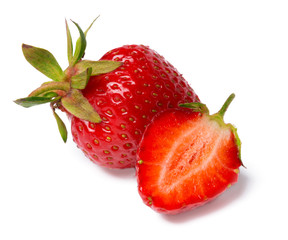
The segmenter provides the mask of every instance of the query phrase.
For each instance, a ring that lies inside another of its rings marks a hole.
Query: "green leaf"
[[[61,81],[64,79],[65,75],[63,71],[54,56],[48,51],[44,49],[39,48],[24,44],[22,44],[22,50],[25,57],[28,62],[39,71],[48,77],[55,81]]]
[[[14,101],[15,103],[24,107],[27,108],[38,105],[50,102],[57,100],[57,97],[26,97],[28,98],[24,98],[18,99]]]
[[[38,88],[34,90],[34,91],[29,94],[29,97],[36,96],[42,96],[46,94],[48,92],[50,92],[54,90],[61,90],[67,92],[68,92],[70,88],[70,84],[67,82],[54,82],[50,81],[52,82],[47,82],[43,84]]]
[[[194,102],[190,103],[187,103],[179,104],[180,107],[183,107],[188,108],[195,112],[197,112],[209,114],[209,111],[206,105],[199,102]]]
[[[88,32],[94,23],[99,17],[100,16],[97,16],[86,30],[84,33],[86,38]]]
[[[72,63],[73,55],[73,46],[72,39],[69,27],[66,19],[65,22],[66,26],[67,42],[67,53],[68,57],[69,65]]]
[[[237,128],[231,124],[227,124],[227,125],[231,130],[234,135],[237,147],[238,147],[238,156],[240,160],[243,167],[245,167],[242,161],[241,156],[241,145],[242,145],[241,141],[237,132]]]
[[[95,61],[84,60],[79,62],[75,65],[78,70],[78,71],[82,72],[86,70],[88,68],[92,68],[92,71],[91,76],[94,76],[111,72],[121,66],[124,63],[120,62],[107,60]]]
[[[66,96],[61,99],[61,102],[64,108],[73,115],[83,120],[85,120],[89,121],[93,123],[100,123],[101,119],[99,115],[95,110],[91,104],[89,102],[82,94],[79,90],[75,89],[71,89],[71,90]]]
[[[59,95],[57,93],[52,91],[53,92],[46,92],[46,93],[42,95],[42,97],[51,98],[56,97]]]
[[[53,109],[53,114],[56,120],[58,127],[59,132],[64,142],[66,143],[67,139],[67,135],[68,135],[67,129],[63,121],[62,120],[55,111],[55,109]]]
[[[76,64],[84,55],[86,47],[86,40],[84,32],[82,30],[78,24],[73,21],[72,21],[76,26],[78,29],[80,36],[76,43],[74,55],[71,61],[72,66]]]
[[[72,88],[77,89],[85,89],[86,86],[90,78],[92,72],[92,68],[90,66],[87,70],[77,75],[72,76],[71,79],[71,84]]]

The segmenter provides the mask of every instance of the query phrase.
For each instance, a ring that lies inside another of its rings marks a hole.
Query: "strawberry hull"
[[[45,49],[25,44],[22,44],[22,50],[25,58],[33,67],[52,80],[44,83],[24,98],[16,99],[15,103],[26,108],[42,104],[49,103],[62,140],[66,143],[68,136],[68,132],[64,122],[57,113],[58,110],[65,111],[71,121],[71,130],[74,141],[77,145],[91,161],[105,167],[112,168],[127,168],[135,166],[137,148],[144,130],[156,113],[169,108],[174,108],[181,104],[199,100],[193,90],[182,76],[172,65],[156,52],[148,47],[141,45],[127,45],[112,50],[107,53],[98,61],[83,59],[87,44],[86,37],[87,33],[97,18],[96,18],[84,32],[77,23],[72,21],[79,31],[79,37],[74,48],[70,31],[67,21],[66,22],[67,48],[68,66],[64,71],[51,52]]]
[[[200,101],[193,90],[182,76],[173,66],[157,53],[149,48],[141,45],[127,45],[122,47],[112,50],[103,56],[100,60],[110,60],[122,62],[124,64],[114,71],[101,75],[91,77],[87,86],[82,92],[83,94],[101,117],[102,123],[93,124],[73,116],[71,118],[71,127],[74,140],[78,146],[90,160],[102,166],[112,168],[121,168],[134,167],[136,160],[136,151],[146,126],[148,125],[155,114],[169,108],[176,108],[180,103]]]

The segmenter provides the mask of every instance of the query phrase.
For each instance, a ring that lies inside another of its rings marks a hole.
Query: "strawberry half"
[[[76,43],[74,54],[70,32],[66,21],[69,66],[63,71],[52,54],[47,50],[23,44],[22,49],[25,57],[30,64],[45,75],[53,80],[45,83],[28,95],[30,96],[14,101],[19,105],[29,107],[45,103],[50,103],[53,114],[57,122],[59,130],[65,143],[67,139],[67,131],[65,125],[56,112],[59,109],[66,112],[71,122],[71,130],[73,138],[77,145],[91,161],[105,167],[114,168],[121,168],[134,167],[136,162],[136,154],[138,145],[146,126],[148,125],[155,114],[168,108],[176,107],[181,103],[199,101],[198,97],[182,76],[174,67],[155,51],[142,45],[127,45],[112,50],[107,53],[98,61],[85,60],[81,58],[84,56],[86,45],[86,35],[92,24],[85,32],[75,23],[81,36]]]
[[[136,167],[139,193],[145,204],[157,211],[162,213],[175,214],[204,204],[213,199],[228,188],[238,180],[239,168],[242,164],[240,157],[240,141],[235,127],[230,124],[225,124],[223,118],[225,111],[235,96],[233,93],[227,100],[219,112],[213,115],[209,115],[209,111],[205,105],[200,103],[194,103],[182,104],[180,108],[167,110],[155,116],[151,123],[145,131],[138,150],[138,159]]]

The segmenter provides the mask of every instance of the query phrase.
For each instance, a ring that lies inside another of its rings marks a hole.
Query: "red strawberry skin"
[[[71,128],[74,141],[90,160],[102,166],[113,168],[127,168],[135,166],[137,148],[145,128],[150,122],[153,116],[159,112],[169,108],[176,108],[180,103],[189,102],[198,102],[199,100],[197,96],[189,85],[173,66],[157,53],[149,48],[141,45],[126,45],[106,53],[100,60],[111,60],[124,62],[122,66],[110,73],[91,77],[85,90],[83,90],[83,94],[99,114],[103,121],[98,124],[93,124],[87,121],[71,116]]]
[[[197,207],[213,199],[237,181],[241,161],[239,158],[239,150],[235,141],[235,137],[229,128],[219,126],[217,122],[211,120],[203,114],[180,108],[182,109],[170,109],[156,115],[146,130],[140,143],[139,148],[137,153],[138,157],[136,168],[139,193],[145,204],[160,213],[175,214]]]

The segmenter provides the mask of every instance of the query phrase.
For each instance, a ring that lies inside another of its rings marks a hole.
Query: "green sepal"
[[[47,82],[43,83],[40,87],[36,89],[28,95],[30,96],[28,97],[37,96],[44,96],[46,93],[57,90],[61,90],[67,92],[68,92],[70,88],[70,84],[67,82],[54,82],[50,81],[52,82]]]
[[[69,112],[73,115],[80,119],[89,121],[93,123],[100,123],[101,119],[99,115],[95,110],[93,107],[80,91],[80,90],[75,89],[71,89],[71,90],[66,96],[62,97],[61,102],[63,107]]]
[[[94,23],[99,17],[98,15],[92,22],[89,26],[84,33],[85,37],[86,37],[88,32]]]
[[[57,113],[56,114],[55,109],[52,108],[54,117],[55,117],[57,124],[59,132],[64,142],[65,143],[66,143],[68,134],[67,129],[64,123]]]
[[[70,30],[66,19],[65,21],[66,27],[67,43],[67,53],[69,65],[72,63],[73,55],[73,44],[71,35]]]
[[[78,24],[73,21],[72,21],[76,26],[78,29],[80,36],[76,43],[74,55],[71,61],[70,65],[75,65],[84,55],[86,47],[87,42],[86,41],[85,35],[84,33]]]
[[[30,97],[18,99],[14,101],[17,104],[26,108],[27,108],[38,105],[43,104],[54,101],[58,100],[58,97],[54,97],[54,96],[52,97]],[[60,100],[60,97],[59,98]]]
[[[209,110],[205,104],[198,102],[194,102],[190,103],[187,103],[179,104],[180,107],[183,107],[188,108],[195,112],[197,112],[209,114]]]
[[[69,27],[67,21],[65,20],[66,27],[67,43],[67,52],[69,65],[72,66],[78,62],[83,56],[85,52],[86,46],[87,45],[86,38],[88,32],[94,23],[98,18],[99,16],[98,17],[93,20],[93,21],[86,30],[84,33],[78,24],[72,21],[75,24],[79,31],[80,35],[76,43],[76,47],[74,55],[74,58],[73,55],[73,44],[71,35]]]
[[[91,76],[94,76],[111,72],[118,68],[119,67],[124,63],[115,61],[108,60],[92,61],[88,60],[84,60],[79,62],[75,65],[75,66],[78,71],[81,72],[85,71],[88,68],[92,68],[92,71]]]
[[[55,97],[59,96],[58,95],[57,93],[52,91],[53,92],[47,92],[42,95],[44,97],[50,98]]]
[[[75,89],[85,89],[86,86],[90,78],[92,72],[92,68],[90,66],[87,70],[77,75],[72,76],[71,79],[71,87]]]
[[[231,130],[235,138],[236,144],[238,148],[238,156],[240,160],[243,167],[245,167],[242,161],[241,156],[241,145],[242,145],[241,141],[237,132],[237,128],[231,124],[230,123],[226,125],[231,129]]]
[[[48,51],[44,49],[24,44],[22,44],[22,49],[24,56],[29,63],[39,71],[49,78],[55,81],[62,81],[65,77],[65,75],[63,71],[54,56]]]

